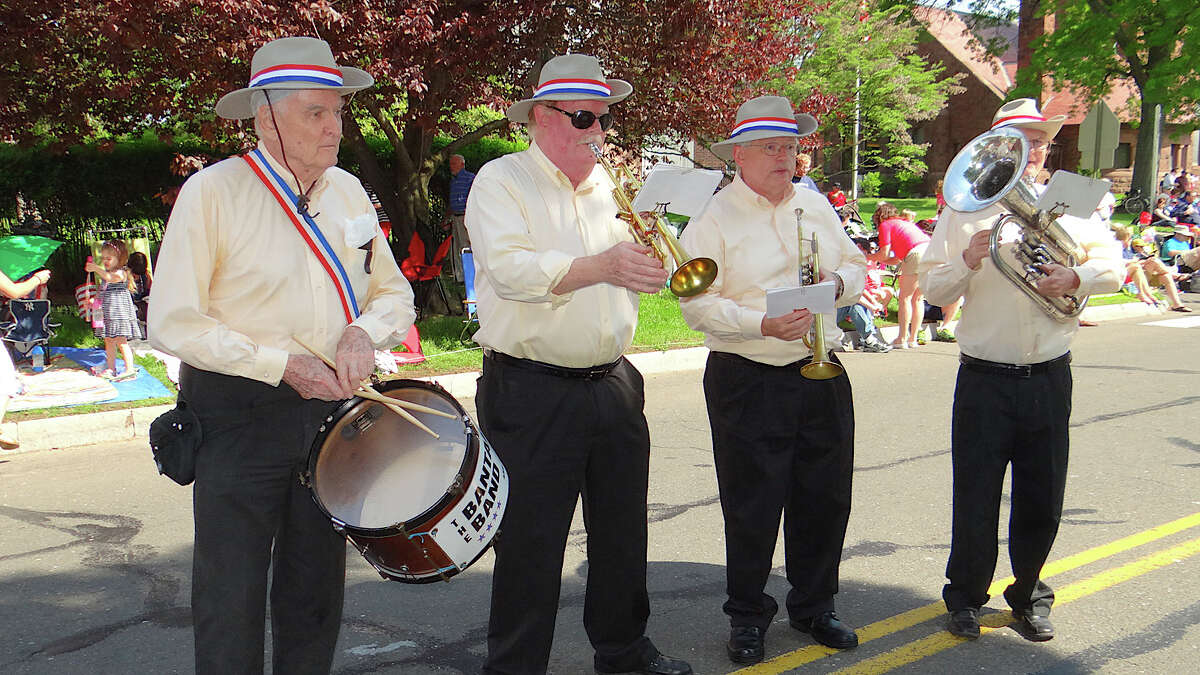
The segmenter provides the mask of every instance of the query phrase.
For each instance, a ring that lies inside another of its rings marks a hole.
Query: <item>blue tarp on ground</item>
[[[137,369],[138,375],[135,379],[112,383],[118,394],[117,398],[107,399],[104,403],[118,402],[160,397],[171,396],[171,392],[156,378],[139,365]],[[50,347],[51,353],[48,359],[54,356],[61,355],[74,361],[86,370],[94,368],[103,369],[105,365],[105,353],[103,349],[90,349],[63,347]],[[118,373],[123,369],[123,360],[118,356]]]

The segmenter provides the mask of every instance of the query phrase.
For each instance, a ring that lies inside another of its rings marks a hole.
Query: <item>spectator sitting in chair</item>
[[[1192,272],[1200,267],[1200,249],[1193,249],[1193,241],[1194,237],[1191,230],[1187,225],[1180,223],[1174,227],[1173,236],[1162,243],[1161,248],[1163,258],[1167,260],[1175,260],[1180,267],[1180,272]]]
[[[1170,214],[1170,208],[1168,204],[1170,198],[1166,195],[1159,195],[1157,199],[1153,210],[1149,227],[1164,226],[1169,226],[1173,227],[1176,223]]]
[[[1193,192],[1186,192],[1180,201],[1172,210],[1171,215],[1179,224],[1200,225],[1200,203],[1197,203],[1200,198],[1200,194]]]
[[[861,351],[872,353],[885,353],[891,351],[892,347],[882,340],[874,321],[874,316],[885,312],[888,302],[894,294],[894,289],[882,283],[878,264],[869,260],[864,289],[856,304],[837,308],[836,318],[839,323],[848,318],[858,333]],[[869,240],[856,238],[855,242],[866,256],[872,246]]]
[[[1139,239],[1133,239],[1129,228],[1122,226],[1114,229],[1117,240],[1122,244],[1127,274],[1135,285],[1140,301],[1157,307],[1158,302],[1152,292],[1152,287],[1157,285],[1163,288],[1170,303],[1170,311],[1183,312],[1193,311],[1183,304],[1176,285],[1169,270],[1161,260],[1146,251],[1145,243]]]

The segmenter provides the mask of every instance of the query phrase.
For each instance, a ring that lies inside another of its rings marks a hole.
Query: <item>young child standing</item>
[[[89,261],[84,268],[88,272],[95,273],[103,282],[100,294],[104,322],[103,333],[107,368],[98,374],[106,379],[125,380],[136,377],[136,368],[128,340],[142,337],[130,291],[135,287],[132,276],[126,266],[128,255],[125,243],[119,240],[110,240],[103,243],[101,249],[101,264]],[[116,353],[119,348],[124,362],[124,371],[116,375]]]

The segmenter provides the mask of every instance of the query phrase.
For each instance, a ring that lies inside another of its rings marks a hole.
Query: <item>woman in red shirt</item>
[[[918,286],[917,270],[921,255],[931,239],[916,224],[903,219],[894,205],[880,201],[872,217],[872,222],[876,226],[879,235],[877,259],[886,264],[898,264],[898,337],[891,345],[904,350],[917,347],[917,335],[924,318],[923,295]]]

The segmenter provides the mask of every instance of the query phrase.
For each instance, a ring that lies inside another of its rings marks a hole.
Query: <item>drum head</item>
[[[441,437],[436,439],[378,403],[354,398],[339,410],[340,415],[316,438],[318,452],[314,466],[311,459],[312,487],[319,503],[331,517],[351,528],[362,529],[382,529],[414,519],[438,504],[461,474],[470,437],[463,409],[446,393],[423,383],[411,382],[403,385],[381,388],[386,395],[454,414],[455,420],[420,412],[411,413]]]

